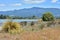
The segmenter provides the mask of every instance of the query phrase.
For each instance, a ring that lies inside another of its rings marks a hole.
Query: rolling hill
[[[41,8],[37,7],[33,7],[31,8],[26,8],[18,10],[8,11],[0,11],[0,14],[6,15],[10,15],[19,16],[26,17],[35,15],[36,16],[41,17],[44,12],[49,12],[53,13],[54,16],[59,17],[60,15],[60,9],[56,8]]]

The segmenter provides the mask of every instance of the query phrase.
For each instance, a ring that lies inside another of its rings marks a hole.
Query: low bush
[[[22,30],[21,25],[19,23],[15,22],[7,21],[9,22],[4,23],[2,31],[3,30],[4,32],[15,33],[20,33]]]
[[[53,26],[57,23],[55,21],[51,21],[47,23],[47,27],[51,27],[52,24]]]
[[[31,22],[31,26],[35,25],[34,24],[34,22]]]
[[[45,24],[41,24],[37,27],[39,27],[39,29],[43,29],[45,26]]]

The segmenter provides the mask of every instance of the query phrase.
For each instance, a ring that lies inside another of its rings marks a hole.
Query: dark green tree
[[[36,19],[37,17],[33,15],[32,18],[32,19]]]
[[[44,21],[53,21],[54,19],[54,17],[51,12],[47,12],[43,14],[42,19]]]

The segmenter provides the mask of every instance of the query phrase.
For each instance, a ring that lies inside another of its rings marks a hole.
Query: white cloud
[[[60,4],[60,2],[56,2],[59,4]]]
[[[4,4],[0,4],[0,6],[7,6]]]
[[[11,4],[11,6],[21,6],[23,4],[19,3],[14,3],[16,4]]]
[[[25,3],[36,4],[45,2],[47,0],[24,0]]]
[[[59,0],[52,0],[52,3],[55,3]]]

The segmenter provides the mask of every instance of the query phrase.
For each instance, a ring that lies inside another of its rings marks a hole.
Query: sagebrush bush
[[[44,20],[40,19],[39,18],[38,23],[42,23],[43,21]]]
[[[31,22],[31,26],[35,25],[34,24],[34,22]]]
[[[45,24],[41,24],[37,27],[39,27],[39,29],[43,29],[45,26]]]
[[[22,30],[21,25],[19,23],[15,22],[7,21],[9,22],[4,23],[3,28],[4,32],[15,33],[20,33]]]
[[[52,24],[53,26],[57,23],[55,21],[51,21],[47,23],[47,27],[51,27]]]

